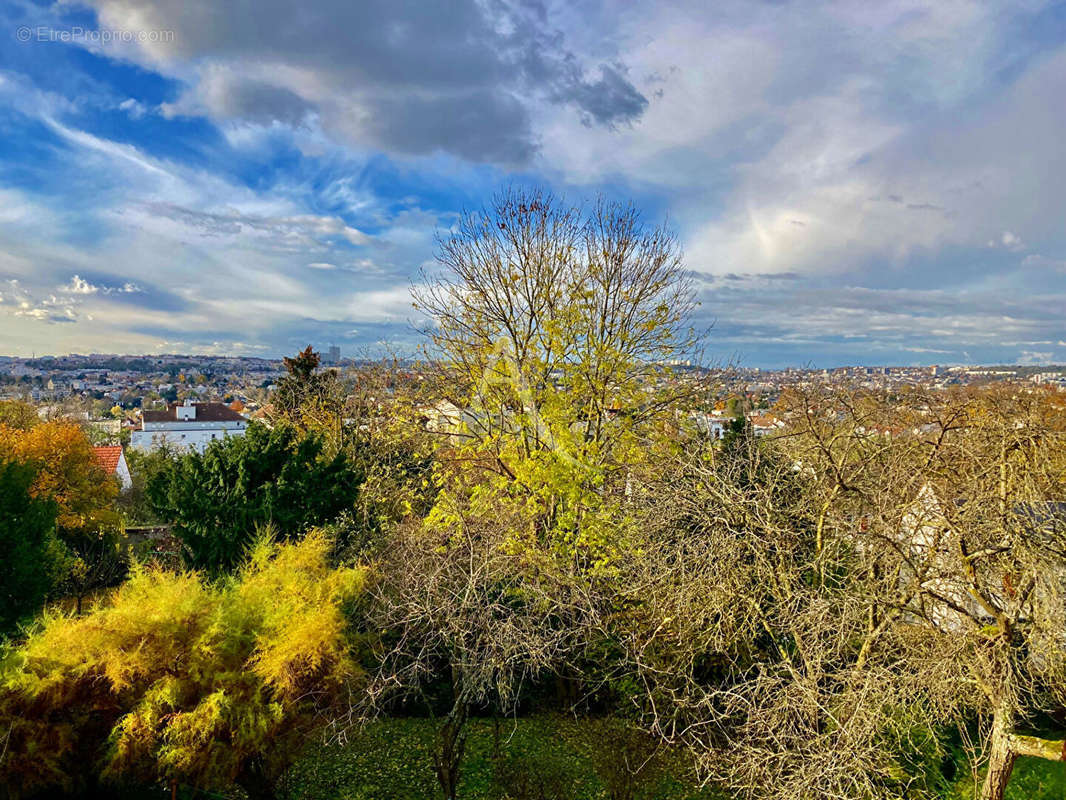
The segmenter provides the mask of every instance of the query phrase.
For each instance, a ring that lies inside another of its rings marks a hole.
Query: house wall
[[[161,422],[142,422],[142,429],[146,431],[186,431],[209,430],[243,430],[247,424],[246,420],[230,421],[202,421],[190,420],[177,422],[173,421]]]
[[[194,450],[202,453],[213,440],[243,435],[245,431],[245,423],[218,423],[208,428],[209,423],[201,423],[205,427],[190,428],[187,423],[176,423],[166,427],[161,423],[156,423],[146,430],[136,430],[131,432],[130,446],[148,452],[159,449],[164,443],[171,448],[181,450]]]
[[[132,488],[132,477],[127,464],[124,453],[121,454],[116,468],[115,473],[119,480],[122,491],[127,491]]]
[[[701,434],[715,440],[721,439],[730,420],[726,418],[699,412],[691,412],[688,417]]]

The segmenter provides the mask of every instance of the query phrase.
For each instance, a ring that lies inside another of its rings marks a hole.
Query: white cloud
[[[60,291],[69,294],[87,295],[94,294],[100,291],[100,287],[96,286],[81,278],[76,274],[71,277],[70,283],[60,287]]]
[[[161,108],[165,115],[204,114],[225,122],[291,126],[320,125],[334,138],[356,147],[373,147],[416,156],[448,151],[470,160],[512,164],[527,163],[538,147],[530,110],[539,103],[567,109],[574,123],[614,127],[639,119],[649,102],[630,80],[620,51],[591,58],[568,47],[569,30],[554,9],[520,2],[481,3],[476,0],[453,0],[446,5],[389,3],[353,4],[336,0],[322,0],[296,17],[282,0],[263,0],[255,11],[265,19],[287,19],[289,23],[249,29],[247,15],[238,7],[205,0],[185,0],[180,9],[160,0],[94,0],[102,23],[114,28],[174,31],[169,40],[112,46],[112,53],[178,77],[188,89],[180,99]]]
[[[405,319],[387,301],[394,286],[406,294],[409,273],[431,253],[435,216],[415,211],[379,213],[363,204],[363,215],[373,211],[377,232],[373,238],[337,215],[308,213],[299,186],[279,186],[268,196],[205,171],[160,160],[136,148],[83,135],[63,123],[64,138],[71,144],[70,169],[77,169],[82,183],[101,187],[81,208],[75,195],[64,195],[65,209],[51,209],[21,190],[0,188],[0,275],[11,275],[16,285],[5,287],[0,314],[0,351],[20,352],[25,348],[52,351],[155,351],[159,342],[179,339],[168,332],[183,330],[240,334],[217,341],[276,342],[286,325],[342,324],[371,319]],[[365,309],[352,301],[356,273],[372,304]],[[94,232],[90,245],[68,243],[67,235],[86,230]],[[30,322],[69,322],[37,328],[29,340],[19,326]]]
[[[1047,235],[1057,216],[1057,188],[1066,180],[1055,134],[1066,122],[1056,99],[1066,87],[1065,51],[1034,61],[1029,71],[1017,71],[1017,26],[1047,3],[981,3],[959,0],[933,5],[902,0],[877,4],[842,2],[755,6],[749,3],[718,3],[712,16],[695,4],[668,4],[660,13],[622,18],[628,62],[655,79],[660,90],[639,125],[621,132],[577,131],[555,113],[545,134],[545,165],[563,180],[593,183],[599,180],[626,180],[667,200],[672,218],[682,229],[691,266],[703,271],[841,273],[876,263],[894,265],[944,248],[979,247],[1007,222],[1012,238],[995,246],[1018,251]],[[1019,77],[1007,82],[998,69],[1007,60]]]
[[[7,292],[0,295],[0,311],[6,311],[11,317],[29,319],[49,323],[68,323],[79,319],[80,315],[77,309],[81,302],[77,299],[61,297],[54,294],[39,295],[23,286],[18,279],[7,279]]]
[[[408,287],[402,286],[384,290],[357,292],[349,298],[350,318],[362,322],[379,322],[383,321],[404,322],[422,317],[413,306],[412,296]]]
[[[1017,363],[1021,365],[1030,365],[1034,366],[1051,364],[1053,360],[1054,353],[1050,351],[1022,351],[1017,358]]]
[[[999,239],[1003,247],[1012,250],[1020,250],[1024,248],[1024,245],[1020,236],[1010,231],[1004,231]]]
[[[128,98],[119,103],[118,108],[126,112],[132,119],[138,119],[144,116],[149,111],[145,105],[133,98]]]

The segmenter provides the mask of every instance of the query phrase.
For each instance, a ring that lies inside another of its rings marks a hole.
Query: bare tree
[[[669,741],[688,745],[705,776],[752,798],[829,798],[898,797],[911,786],[898,758],[900,742],[928,721],[910,713],[922,687],[902,669],[892,647],[870,651],[860,669],[856,662],[868,632],[869,590],[860,571],[852,572],[842,550],[818,545],[819,504],[811,502],[814,478],[749,442],[748,451],[727,459],[714,450],[693,453],[679,469],[647,487],[648,523],[655,531],[655,545],[649,545],[628,584],[633,612],[624,633],[633,668],[646,691],[635,699],[648,727]]]
[[[700,453],[648,489],[649,524],[660,538],[631,580],[635,609],[627,647],[646,690],[640,703],[649,725],[668,739],[687,743],[707,773],[752,797],[889,797],[922,791],[922,771],[907,767],[920,753],[936,754],[936,726],[978,719],[977,755],[988,762],[981,797],[1000,800],[1017,757],[1063,758],[1062,743],[1020,733],[1029,716],[1063,702],[1065,640],[1061,613],[1066,601],[1065,508],[1057,501],[1062,491],[1064,414],[1044,394],[1013,391],[975,396],[913,394],[890,406],[872,396],[847,392],[796,397],[788,409],[793,425],[781,439],[736,454]]]
[[[489,520],[471,517],[461,529],[432,534],[415,524],[396,531],[382,564],[371,614],[373,628],[389,632],[378,652],[379,665],[364,703],[354,711],[362,718],[372,716],[396,700],[424,698],[431,712],[435,703],[424,695],[428,687],[445,675],[448,710],[440,721],[433,764],[445,798],[455,798],[465,746],[467,720],[473,706],[507,715],[515,710],[523,686],[547,676],[570,671],[587,648],[590,634],[601,629],[599,605],[585,582],[559,574],[554,564],[513,548],[512,526],[520,522],[505,517]]]
[[[973,708],[982,720],[982,754],[988,759],[982,799],[1001,800],[1017,757],[1026,756],[1065,760],[1064,740],[1048,740],[1020,733],[1030,715],[1066,701],[1066,628],[1062,616],[1066,603],[1066,467],[1062,456],[1066,442],[1066,410],[1046,392],[1014,387],[988,390],[975,398],[925,397],[920,408],[928,421],[917,432],[922,486],[904,512],[895,536],[882,519],[870,527],[871,546],[883,545],[881,562],[899,569],[901,586],[913,598],[906,608],[906,620],[930,640],[932,648],[958,664],[957,692],[972,686]]]

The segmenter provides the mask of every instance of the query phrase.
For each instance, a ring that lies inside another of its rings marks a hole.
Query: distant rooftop
[[[96,459],[98,463],[109,476],[115,473],[123,453],[123,448],[120,446],[98,446],[93,448]]]
[[[188,405],[172,404],[164,411],[158,411],[146,410],[141,413],[143,421],[149,423],[158,423],[188,421],[205,422],[227,422],[246,421],[244,417],[221,402],[204,402],[202,403],[192,403]],[[191,419],[179,410],[190,408],[196,409]]]

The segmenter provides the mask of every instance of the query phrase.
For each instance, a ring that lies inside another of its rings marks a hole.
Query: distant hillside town
[[[214,440],[243,433],[251,419],[269,420],[271,397],[286,369],[281,359],[179,355],[135,355],[95,354],[23,358],[0,356],[0,399],[21,400],[35,404],[41,417],[58,416],[80,419],[101,443],[119,443],[145,452],[165,447],[202,451]],[[794,367],[777,370],[738,367],[708,368],[685,362],[663,363],[657,383],[699,383],[712,389],[690,401],[689,417],[698,430],[719,439],[739,413],[747,417],[757,435],[769,434],[784,424],[772,411],[784,390],[848,386],[888,394],[908,388],[943,389],[956,386],[1016,382],[1066,390],[1066,366],[852,366],[824,369]],[[424,423],[431,429],[446,430],[476,423],[476,411],[459,408],[444,398],[423,408]],[[362,373],[375,365],[364,361],[342,360],[339,348],[332,346],[321,355],[321,366],[337,373],[342,388],[354,395]],[[419,381],[434,365],[410,362],[398,365],[410,380]]]
[[[94,354],[23,358],[0,356],[0,398],[28,400],[37,403],[78,398],[94,403],[98,409],[117,407],[128,410],[141,408],[163,410],[170,404],[187,400],[237,404],[252,412],[264,402],[285,370],[281,359],[179,355],[136,355]],[[776,370],[743,367],[707,368],[679,362],[667,364],[675,380],[683,380],[686,373],[719,373],[724,391],[771,404],[783,388],[846,383],[871,389],[891,389],[903,386],[942,387],[1018,380],[1066,389],[1066,365],[1044,366],[996,365],[936,366],[846,366],[829,369],[794,367]],[[321,364],[338,370],[342,375],[355,371],[368,362],[342,360],[339,348],[331,346],[322,353]]]

